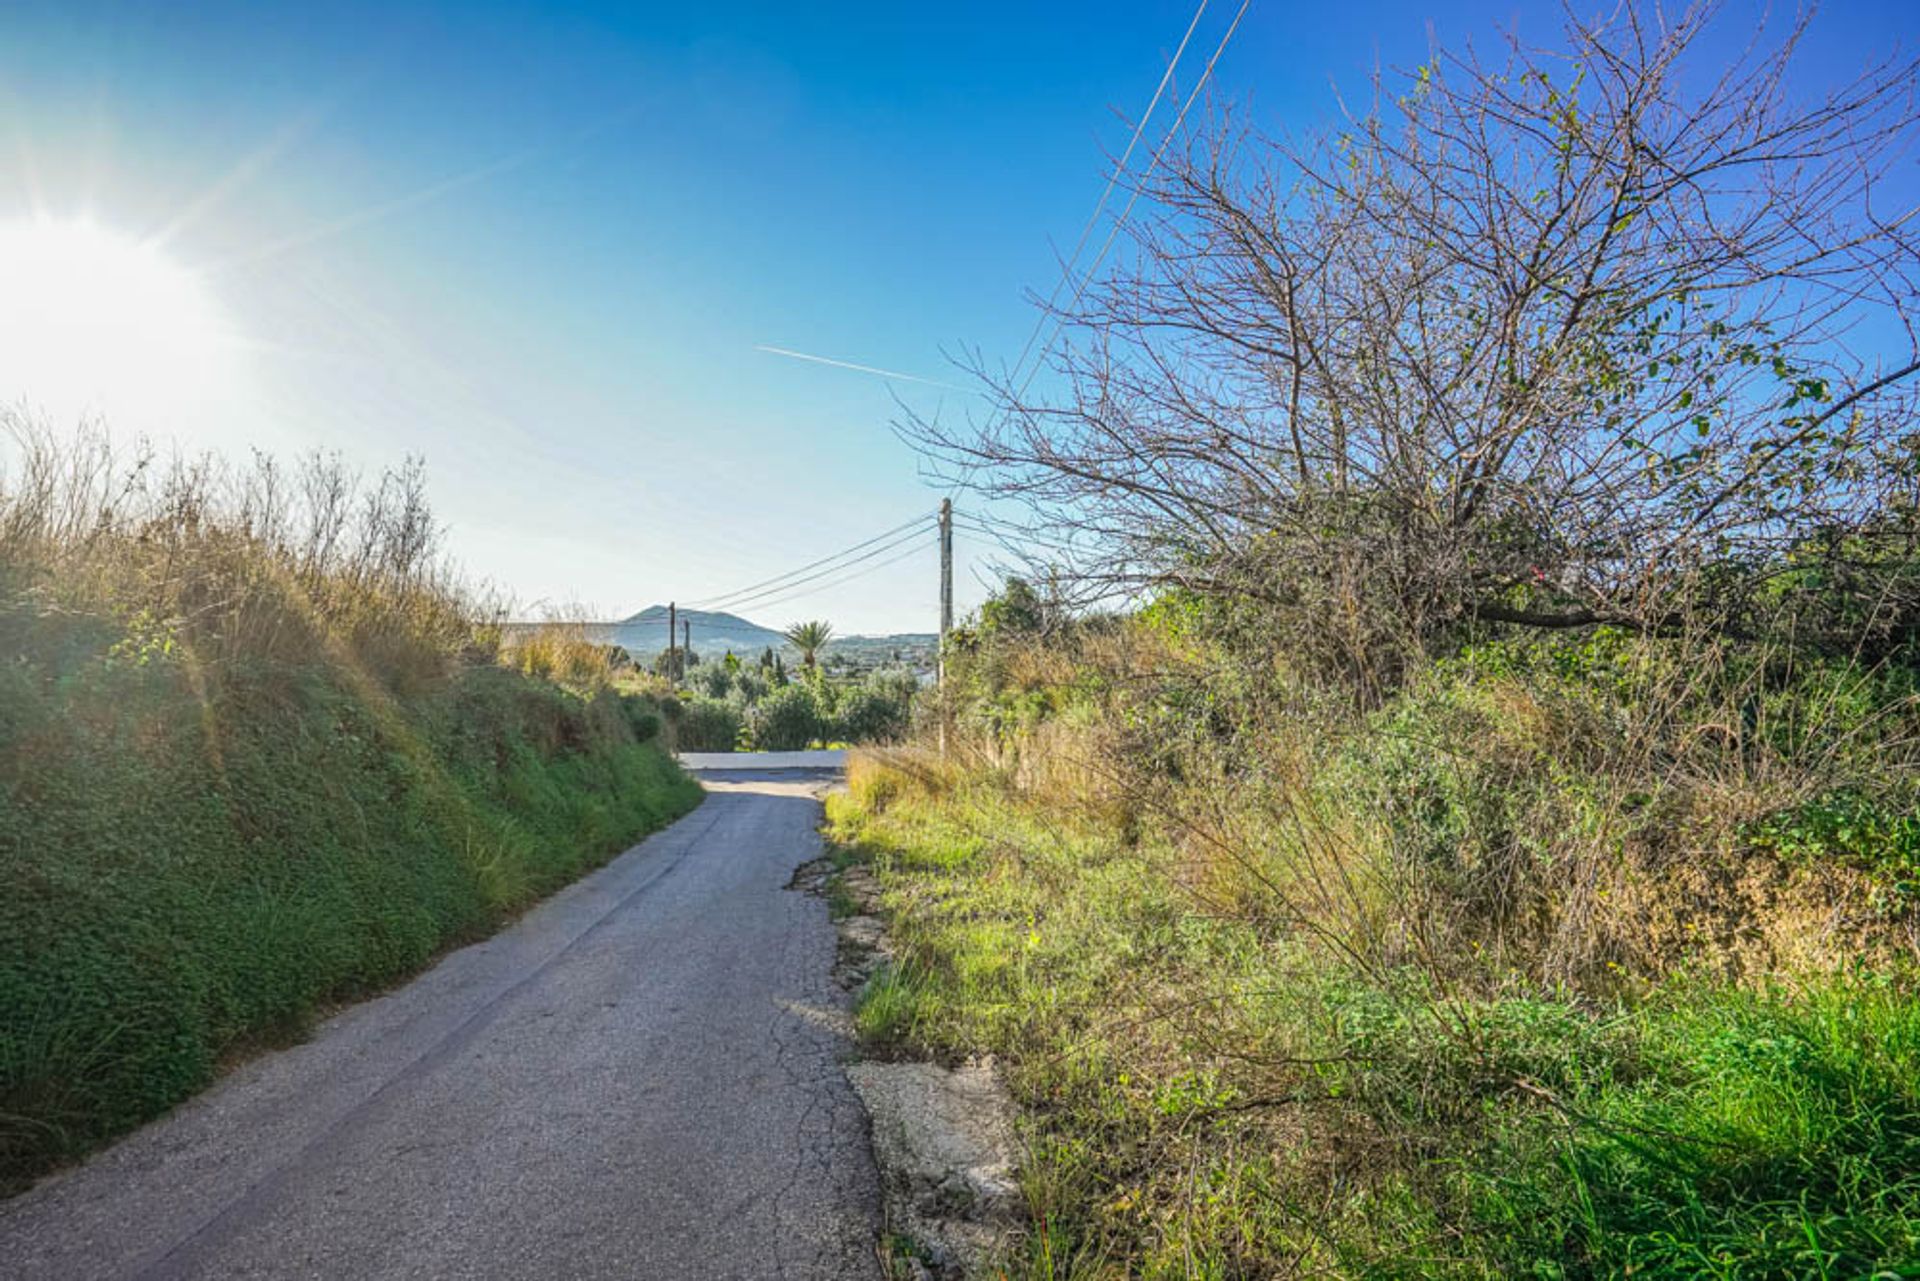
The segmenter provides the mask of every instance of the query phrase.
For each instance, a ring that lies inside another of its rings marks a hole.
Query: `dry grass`
[[[498,607],[460,583],[443,554],[440,530],[426,502],[423,471],[416,461],[369,482],[334,456],[312,454],[290,467],[262,455],[242,469],[213,458],[164,457],[143,446],[120,448],[102,431],[85,429],[65,440],[11,411],[0,412],[0,573],[15,610],[50,618],[71,614],[106,613],[159,644],[184,646],[205,673],[235,661],[298,663],[347,660],[399,691],[432,685],[462,661],[490,661],[498,644]]]
[[[616,685],[646,692],[665,691],[667,682],[635,669],[616,647],[594,638],[584,617],[554,617],[532,628],[518,628],[501,644],[501,661],[527,674],[580,688],[607,689]]]

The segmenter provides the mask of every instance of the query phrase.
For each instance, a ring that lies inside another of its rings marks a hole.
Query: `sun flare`
[[[153,248],[89,223],[39,220],[0,225],[0,402],[25,405],[60,418],[94,414],[141,430],[182,426],[177,420],[219,397],[230,378],[232,343],[218,306],[200,279]]]

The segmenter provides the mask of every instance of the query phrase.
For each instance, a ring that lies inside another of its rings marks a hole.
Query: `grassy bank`
[[[1693,654],[1681,683],[1661,642],[1603,639],[1472,649],[1367,714],[1338,714],[1242,687],[1245,671],[1153,618],[974,653],[960,668],[959,750],[946,765],[924,752],[865,757],[831,810],[838,840],[879,875],[899,957],[861,996],[860,1029],[881,1052],[997,1055],[1028,1115],[1030,1234],[1009,1275],[1041,1277],[1911,1276],[1920,1253],[1920,1011],[1911,939],[1911,693],[1892,670],[1813,665],[1753,695],[1737,662],[1714,674]]]
[[[11,1187],[180,1102],[248,1049],[298,1037],[318,1013],[412,974],[445,948],[476,937],[699,802],[699,790],[658,746],[658,706],[579,672],[565,685],[497,665],[480,612],[429,559],[394,480],[341,505],[333,535],[309,540],[311,512],[263,522],[259,474],[173,473],[142,491],[103,451],[88,457],[28,444],[9,474],[0,516],[0,766],[0,1186]],[[347,482],[323,463],[307,479]]]

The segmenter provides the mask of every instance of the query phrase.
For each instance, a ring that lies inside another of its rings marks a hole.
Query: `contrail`
[[[216,270],[246,265],[296,251],[349,233],[441,199],[453,193],[520,168],[549,155],[559,158],[571,157],[590,140],[636,117],[643,109],[643,104],[634,104],[579,130],[563,144],[537,143],[462,172],[441,179],[407,193],[304,232],[297,233],[213,263],[206,270]]]
[[[211,264],[207,270],[220,270],[249,264],[307,247],[387,219],[526,164],[540,155],[544,148],[530,147],[483,165],[438,181],[401,196],[343,217],[335,221],[302,233],[294,234]]]
[[[905,381],[969,393],[970,389],[946,382],[910,374],[769,345],[756,345],[755,350],[783,357],[861,372],[891,380]]]
[[[260,146],[241,158],[225,175],[174,215],[166,225],[144,241],[151,247],[162,248],[189,226],[261,176],[292,148],[314,132],[335,107],[331,100],[322,100],[313,104]]]

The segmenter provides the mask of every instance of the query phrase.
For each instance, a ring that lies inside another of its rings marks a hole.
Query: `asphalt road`
[[[842,996],[829,977],[836,941],[824,902],[785,888],[796,867],[819,854],[817,774],[706,772],[711,795],[697,811],[561,893],[491,940],[456,952],[403,989],[345,1010],[303,1045],[252,1060],[200,1097],[78,1168],[0,1206],[0,1278],[98,1277],[875,1278],[880,1197],[864,1117],[839,1065],[847,1046]]]

